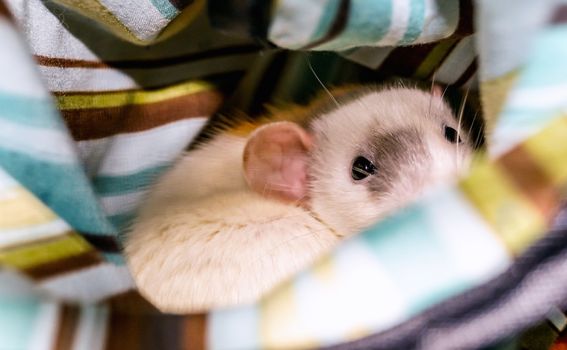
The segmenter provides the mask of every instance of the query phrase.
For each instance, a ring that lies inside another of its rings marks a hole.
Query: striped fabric
[[[0,47],[0,93],[0,278],[10,275],[0,286],[0,330],[0,343],[15,348],[95,349],[140,347],[155,348],[172,341],[170,348],[199,349],[299,348],[329,346],[385,331],[470,288],[481,285],[510,267],[518,256],[544,235],[567,181],[567,106],[564,99],[567,28],[562,23],[564,9],[547,2],[478,1],[477,33],[472,34],[470,1],[281,1],[275,2],[209,1],[206,14],[203,1],[142,0],[138,1],[8,0],[13,20],[0,0]],[[149,186],[179,156],[207,121],[224,104],[257,115],[266,101],[304,101],[318,88],[319,80],[327,84],[379,81],[394,75],[474,89],[480,81],[482,105],[490,124],[489,152],[458,185],[435,190],[420,201],[356,237],[256,304],[225,310],[213,310],[208,315],[162,316],[126,292],[134,286],[120,255],[120,234],[126,229]],[[305,54],[261,47],[257,44],[315,51],[331,50],[338,52]],[[209,27],[208,14],[214,27],[249,36],[243,39],[224,35]],[[443,338],[428,338],[433,349],[444,348]],[[121,294],[125,296],[96,306],[90,304]],[[82,301],[81,306],[66,306],[62,301]],[[11,22],[17,22],[27,47]],[[514,23],[530,24],[515,32]],[[15,293],[5,286],[22,286]],[[502,29],[502,20],[512,29]]]
[[[389,0],[362,0],[358,1],[342,0],[299,1],[295,0],[271,1],[258,2],[252,1],[232,1],[210,0],[209,5],[213,23],[229,31],[236,31],[243,35],[251,35],[265,42],[289,49],[304,49],[324,51],[340,51],[363,46],[404,46],[437,41],[470,28],[471,1]]]
[[[98,22],[103,24],[111,31],[125,39],[140,44],[148,43],[175,34],[182,26],[169,26],[170,22],[179,16],[181,21],[188,23],[203,9],[204,0],[129,0],[125,1],[97,0],[80,1],[76,0],[57,0],[56,2]]]

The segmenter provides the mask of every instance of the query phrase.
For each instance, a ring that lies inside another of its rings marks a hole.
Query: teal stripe
[[[537,88],[546,88],[555,86],[567,88],[567,45],[567,25],[547,28],[539,37],[534,46],[533,53],[522,72],[514,89],[518,91],[532,91],[537,92]],[[535,133],[567,110],[567,100],[560,106],[543,106],[535,108],[518,108],[512,105],[506,105],[498,121],[497,130],[509,134],[518,129],[531,129],[531,132]],[[510,95],[514,94],[513,90]]]
[[[469,286],[465,279],[451,264],[451,257],[437,236],[433,234],[435,229],[428,219],[425,209],[420,205],[414,205],[387,219],[364,233],[361,239],[367,243],[406,301],[409,311],[413,314],[422,310]]]
[[[113,215],[108,217],[108,219],[114,226],[118,228],[120,232],[124,232],[130,225],[135,217],[135,213],[133,212],[126,212],[128,213],[124,213]],[[124,238],[119,236],[121,240]]]
[[[122,176],[98,176],[94,179],[93,183],[96,193],[103,196],[124,194],[129,193],[136,192],[147,187],[153,183],[168,167],[167,164],[146,169],[136,173]]]
[[[334,21],[337,15],[340,3],[340,0],[330,0],[326,6],[323,14],[319,21],[319,22],[315,31],[309,40],[310,43],[318,40],[325,36],[330,29],[332,24]],[[301,43],[304,45],[308,43]]]
[[[61,129],[65,127],[57,111],[54,107],[51,100],[38,98],[19,96],[0,92],[0,118],[14,122],[34,127]]]
[[[52,163],[26,154],[0,148],[0,167],[24,186],[74,228],[82,232],[111,234],[116,231],[107,220],[105,214],[101,209],[83,170],[78,164],[72,164]]]
[[[0,344],[2,349],[28,349],[33,333],[34,328],[39,312],[39,300],[27,299],[15,300],[11,298],[0,297]]]
[[[107,253],[103,252],[102,255],[104,256],[105,260],[116,265],[120,266],[125,265],[125,260],[121,253]]]
[[[407,29],[403,37],[398,44],[401,45],[405,45],[413,43],[419,36],[422,32],[424,23],[425,15],[425,7],[424,0],[411,0],[411,10]]]
[[[346,47],[363,46],[367,46],[377,42],[388,32],[392,18],[392,5],[391,0],[360,0],[350,2],[350,8],[346,26],[342,33],[336,38],[328,42],[317,47],[316,50],[341,50]]]
[[[158,11],[167,19],[171,20],[175,18],[180,13],[178,9],[173,6],[168,0],[150,0],[151,2]]]
[[[565,64],[567,57],[567,24],[562,26],[547,28],[539,37],[534,46],[531,50],[532,54],[518,82],[518,87],[535,87],[550,86],[562,84],[567,84],[567,64]]]

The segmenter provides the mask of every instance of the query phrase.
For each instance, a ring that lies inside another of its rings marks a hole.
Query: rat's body
[[[374,223],[385,215],[413,200],[429,187],[453,179],[459,171],[466,168],[471,149],[467,134],[457,127],[457,121],[439,95],[406,88],[377,89],[359,88],[338,91],[338,105],[320,100],[305,108],[294,108],[276,113],[262,121],[238,123],[188,153],[162,178],[151,192],[125,244],[128,261],[141,293],[164,312],[191,312],[252,301],[278,283],[302,269],[339,241]]]

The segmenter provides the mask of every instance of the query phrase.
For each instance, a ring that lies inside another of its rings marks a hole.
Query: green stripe
[[[411,0],[411,10],[407,29],[403,37],[398,44],[401,45],[406,45],[411,43],[415,41],[419,36],[422,33],[425,16],[425,7],[424,0]]]
[[[167,164],[146,169],[136,173],[122,176],[98,176],[94,179],[93,184],[96,193],[103,196],[116,195],[136,192],[147,187],[153,183],[157,177],[163,173],[168,168]]]
[[[180,13],[178,9],[173,6],[168,0],[150,0],[151,2],[158,11],[167,19],[171,20],[175,18]]]
[[[47,99],[19,96],[0,92],[0,118],[13,122],[34,127],[61,129],[65,127],[60,117],[51,100]]]

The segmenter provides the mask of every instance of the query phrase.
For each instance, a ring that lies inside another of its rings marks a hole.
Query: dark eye
[[[462,141],[457,132],[455,129],[445,125],[444,128],[444,135],[447,140],[452,143],[461,143]]]
[[[351,171],[351,175],[354,180],[361,180],[367,177],[376,173],[376,167],[371,161],[364,157],[359,156],[354,160]]]

